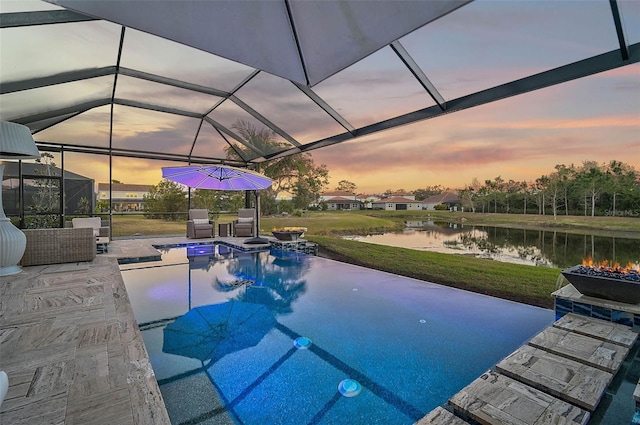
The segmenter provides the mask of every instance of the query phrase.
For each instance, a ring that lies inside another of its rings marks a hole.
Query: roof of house
[[[392,197],[386,198],[375,201],[373,202],[376,203],[420,203],[423,201],[419,201],[412,199],[398,196],[394,196]]]
[[[113,183],[111,190],[114,191],[129,191],[148,192],[153,185],[133,184],[127,184]],[[109,190],[109,183],[98,183],[98,191],[105,191]]]
[[[426,204],[438,204],[448,202],[455,202],[459,200],[459,196],[457,192],[447,191],[440,194],[432,196],[421,201]]]
[[[356,195],[352,193],[347,191],[332,191],[330,192],[325,192],[320,195],[323,196],[342,196],[353,197]]]
[[[337,196],[326,200],[326,202],[356,202],[356,200],[352,198],[347,198],[339,196]]]

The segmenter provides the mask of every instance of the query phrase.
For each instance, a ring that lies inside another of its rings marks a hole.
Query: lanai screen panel
[[[204,116],[217,103],[222,99],[209,94],[201,93],[169,85],[132,77],[122,75],[118,77],[116,92],[116,99],[138,104],[142,107],[158,107],[161,109],[173,109],[177,113],[181,111],[188,113]]]
[[[114,105],[113,148],[140,152],[159,153],[169,153],[181,155],[188,155],[196,135],[199,123],[199,119],[119,105]]]
[[[236,92],[237,97],[263,115],[285,131],[302,144],[310,142],[344,132],[346,128],[342,126],[315,102],[305,94],[292,82],[266,73],[261,72]]]
[[[618,3],[621,13],[621,18],[623,25],[625,35],[630,43],[636,43],[640,42],[640,2],[633,0],[625,0]]]
[[[573,2],[569,1],[510,1],[476,0],[470,4],[402,38],[401,41],[415,60],[438,88],[445,99],[450,100],[573,62],[618,48],[618,43],[608,0],[600,0]],[[566,24],[575,20],[585,23],[578,28]],[[494,43],[497,34],[500,38],[500,43]]]
[[[1,120],[13,120],[27,117],[29,121],[46,119],[51,116],[69,113],[79,113],[86,110],[92,102],[100,102],[104,105],[110,103],[113,81],[113,77],[98,77],[30,89],[3,94],[1,99],[2,105],[0,116]]]
[[[110,135],[111,105],[105,105],[105,106],[94,108],[78,115],[71,116],[54,126],[46,127],[43,131],[36,133],[35,137],[38,141],[58,143],[68,145],[109,148]]]
[[[207,1],[157,1],[150,7],[150,2],[100,2],[88,0],[49,0],[55,3],[88,15],[95,16],[200,49],[300,83],[312,86],[410,32],[466,4],[469,0],[444,0],[424,2],[409,0],[367,2],[359,1],[239,1],[229,0]]]
[[[226,156],[225,148],[230,146],[220,133],[211,125],[205,121],[203,122],[192,150],[192,156],[203,158],[205,157],[217,159],[224,159]]]
[[[120,26],[103,21],[93,21],[19,27],[15,28],[3,28],[0,38],[0,49],[2,56],[0,63],[0,73],[3,82],[47,77],[61,73],[92,68],[98,68],[115,64],[117,58],[120,33]],[[2,1],[4,14],[4,5],[7,1]]]
[[[129,28],[126,28],[121,62],[121,66],[144,72],[227,92],[231,91],[242,81],[252,73],[254,69],[236,62],[169,40]]]
[[[237,127],[242,127],[242,123],[248,123],[250,127],[258,131],[268,128],[260,120],[252,115],[230,100],[226,100],[208,115],[211,118],[235,134],[241,137],[241,130]],[[255,140],[244,140],[247,144],[253,146],[254,150],[247,147],[244,148],[248,156],[248,159],[254,159],[264,155],[276,152],[282,149],[287,149],[293,146],[282,134],[274,134],[273,139],[273,143],[268,145],[257,145]]]
[[[640,61],[640,2],[632,0],[560,2],[430,1],[366,2],[353,1],[313,2],[290,0],[290,18],[310,27],[297,28],[298,40],[293,53],[309,69],[301,71],[278,56],[291,40],[279,44],[269,35],[292,27],[271,25],[282,18],[282,2],[157,2],[57,1],[84,10],[90,15],[80,15],[47,3],[0,0],[0,119],[24,123],[35,132],[36,140],[134,151],[150,155],[198,156],[218,160],[226,144],[242,148],[231,128],[239,119],[275,131],[280,147],[265,150],[255,147],[246,154],[245,161],[315,149],[519,94],[631,64]],[[243,56],[242,61],[259,67],[255,68],[209,53],[216,48]],[[612,6],[620,9],[624,32],[618,36]],[[58,15],[7,15],[31,10],[63,12]],[[115,94],[113,143],[109,142],[111,100]],[[552,111],[557,101],[540,102],[536,108]],[[508,84],[496,92],[492,87],[525,77],[524,83]],[[628,97],[637,99],[637,87],[624,88]],[[566,22],[582,21],[578,30],[571,32]],[[636,64],[619,71],[638,75]],[[500,42],[489,43],[489,34],[501,34]],[[270,17],[276,17],[267,31],[260,31]],[[407,52],[402,61],[396,50],[403,45]],[[242,21],[261,22],[258,26],[241,26]],[[277,69],[297,73],[295,78],[281,74]],[[210,128],[214,119],[224,136]],[[354,20],[346,24],[344,12],[350,12]],[[446,102],[437,105],[433,98],[441,95]],[[137,23],[125,28],[120,18]],[[96,133],[92,138],[87,132],[93,122]],[[542,79],[533,75],[542,71],[551,71]],[[174,40],[161,39],[150,33],[168,36]],[[240,22],[231,19],[241,10]],[[114,22],[93,20],[96,15]],[[175,24],[186,17],[188,25]],[[64,22],[68,19],[88,20],[83,22]],[[581,60],[560,70],[554,68]],[[431,94],[424,86],[432,83]]]
[[[342,113],[345,118],[357,128],[362,127],[403,114],[434,105],[434,101],[403,64],[390,47],[386,47],[317,85],[314,89],[320,96]]]

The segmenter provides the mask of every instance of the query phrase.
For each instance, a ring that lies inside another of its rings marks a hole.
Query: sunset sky
[[[618,159],[640,170],[640,64],[634,64],[559,85],[312,151],[314,162],[328,166],[332,190],[341,179],[356,183],[359,192],[370,193],[401,189],[411,190],[434,185],[461,188],[475,177],[482,182],[497,177],[530,181],[552,171],[555,164],[579,165],[587,159],[603,163]],[[399,40],[445,98],[449,100],[618,48],[608,0],[546,1],[510,1],[478,0]],[[435,104],[387,47],[313,87],[317,94],[357,128]],[[120,26],[100,22],[100,31],[89,35],[86,28],[97,23],[79,23],[71,36],[48,24],[28,31],[4,29],[0,41],[0,75],[4,82],[74,70],[110,65],[116,57]],[[228,91],[252,69],[197,51],[184,53],[185,47],[132,30],[127,30],[121,65]],[[345,132],[286,81],[263,73],[235,94],[303,144]],[[115,106],[113,147],[188,153],[201,120]],[[36,141],[66,142],[89,146],[108,146],[109,106],[89,111],[35,135]],[[124,76],[119,77],[116,97],[182,108],[208,108],[218,100],[208,96]],[[112,76],[38,89],[38,107],[43,110],[110,96]],[[161,167],[176,163],[113,157],[113,178],[126,183],[157,184],[161,178]],[[65,168],[103,183],[109,180],[107,157],[67,153]],[[619,1],[624,16],[628,43],[640,43],[640,0]],[[11,119],[25,113],[21,108],[34,102],[28,91],[2,95],[1,119]],[[193,154],[222,157],[224,142],[212,129],[202,128]],[[245,116],[228,100],[210,116],[228,127]],[[45,3],[0,0],[1,12],[22,11],[26,3],[38,5],[33,10],[56,7]],[[210,66],[218,70],[198,80]],[[105,43],[105,48],[95,49],[95,42]],[[10,66],[20,60],[24,69]],[[38,54],[27,54],[30,47]]]
[[[546,89],[384,132],[313,151],[312,155],[316,164],[326,164],[330,171],[331,182],[329,189],[335,188],[340,180],[355,182],[360,192],[371,193],[400,189],[411,190],[433,185],[461,188],[475,177],[482,181],[499,176],[509,179],[529,181],[551,172],[556,164],[580,164],[587,159],[603,163],[616,159],[632,165],[640,171],[640,65],[633,65]],[[130,158],[114,158],[114,178],[127,183],[157,184],[161,177],[160,166],[174,164]],[[101,181],[108,181],[108,165],[101,157],[99,163],[71,160],[66,166],[84,175],[101,175]]]
[[[481,181],[499,176],[505,179],[524,180],[528,181],[551,172],[556,164],[580,164],[586,160],[605,162],[615,159],[633,165],[640,171],[640,66],[634,65],[558,86],[430,120],[314,152],[314,160],[328,165],[335,182],[345,179],[356,183],[361,190],[367,192],[403,188],[409,190],[438,184],[455,188],[462,187],[476,177]]]

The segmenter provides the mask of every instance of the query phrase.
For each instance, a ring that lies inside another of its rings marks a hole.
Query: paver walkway
[[[448,406],[458,417],[440,407],[423,418],[418,424],[454,424],[452,416],[456,419],[465,418],[485,425],[499,425],[586,424],[612,380],[638,338],[638,333],[627,326],[569,313],[544,330],[496,365],[495,369],[487,372],[449,399]]]

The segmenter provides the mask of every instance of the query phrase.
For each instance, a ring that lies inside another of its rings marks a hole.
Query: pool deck
[[[0,286],[0,368],[9,374],[9,392],[0,409],[0,424],[78,424],[161,425],[170,423],[167,412],[128,298],[118,263],[121,258],[152,259],[160,254],[152,245],[176,245],[190,243],[222,242],[245,249],[257,249],[265,246],[243,245],[244,238],[187,239],[182,237],[115,240],[110,243],[108,253],[100,254],[91,262],[25,267],[21,273],[3,277]],[[445,408],[439,407],[420,420],[418,424],[458,425],[466,423],[463,417],[485,424],[585,424],[639,335],[629,327],[591,318],[568,314],[542,332],[451,398]]]
[[[9,390],[0,410],[0,424],[80,424],[161,425],[170,423],[164,403],[128,298],[117,260],[121,258],[150,258],[160,254],[152,245],[212,242],[206,239],[190,240],[182,237],[116,240],[110,242],[108,253],[98,255],[93,262],[72,263],[24,267],[21,273],[2,277],[0,285],[0,368],[9,375]],[[244,238],[218,238],[214,240],[254,250],[259,245],[243,245]]]

